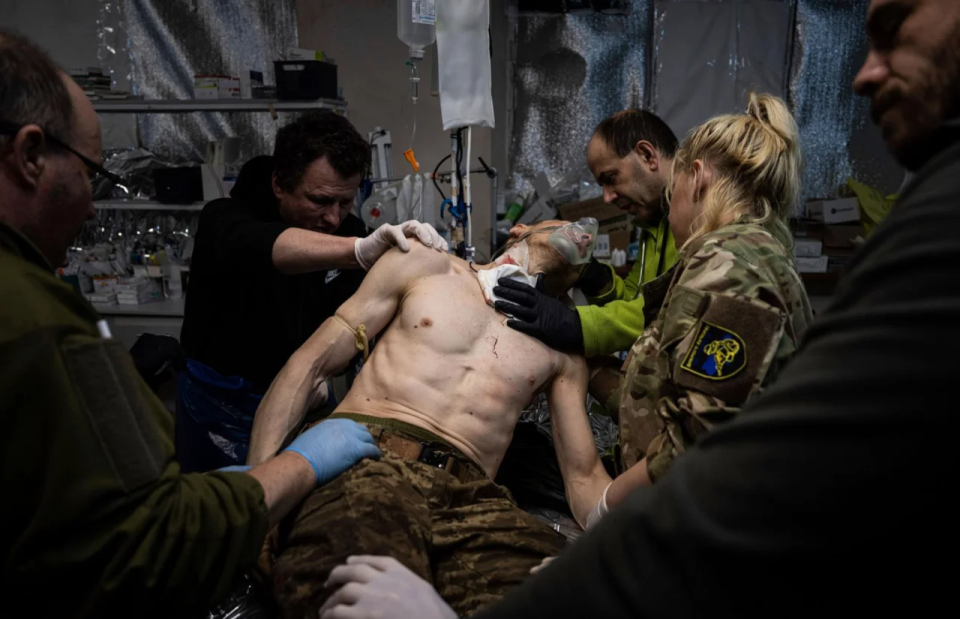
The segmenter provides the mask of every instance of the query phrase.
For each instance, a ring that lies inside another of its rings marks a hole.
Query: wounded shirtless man
[[[522,581],[545,558],[559,553],[565,539],[518,507],[506,490],[493,482],[523,408],[543,389],[547,392],[557,442],[560,434],[588,437],[575,445],[555,443],[573,513],[582,525],[609,481],[599,464],[589,427],[579,432],[561,432],[575,424],[588,425],[585,409],[587,367],[583,358],[560,353],[506,326],[509,319],[487,303],[498,278],[521,265],[528,274],[542,274],[541,288],[552,295],[563,295],[578,279],[578,263],[592,251],[593,236],[578,225],[555,221],[513,228],[510,247],[497,261],[481,267],[415,244],[410,253],[388,252],[369,272],[358,291],[291,358],[268,391],[255,417],[248,464],[270,458],[300,426],[305,414],[325,397],[324,381],[344,370],[368,337],[381,334],[376,347],[333,417],[346,417],[367,425],[383,454],[379,461],[365,460],[311,494],[280,530],[270,571],[274,593],[285,617],[313,616],[331,593],[323,586],[331,570],[352,554],[390,555],[433,584],[444,600],[463,616],[493,602]]]

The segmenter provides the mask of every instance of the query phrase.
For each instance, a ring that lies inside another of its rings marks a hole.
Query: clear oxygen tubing
[[[467,172],[464,177],[464,183],[465,201],[464,208],[466,212],[466,244],[469,248],[473,246],[472,239],[472,219],[471,212],[472,202],[470,174]],[[472,133],[472,127],[468,126],[466,130],[466,150],[465,159],[467,170],[469,170],[471,159]]]

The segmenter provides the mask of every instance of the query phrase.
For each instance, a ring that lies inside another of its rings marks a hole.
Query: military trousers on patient
[[[460,616],[466,616],[504,596],[505,592],[528,578],[530,569],[561,550],[566,540],[534,517],[518,508],[508,491],[487,478],[478,467],[450,446],[449,450],[461,456],[461,466],[475,467],[476,475],[454,475],[441,468],[397,456],[380,437],[386,434],[397,435],[397,423],[390,429],[368,425],[384,452],[381,461],[365,460],[309,496],[286,526],[281,526],[271,570],[272,586],[284,617],[315,617],[318,609],[332,592],[322,587],[332,569],[354,554],[390,555],[429,582]]]

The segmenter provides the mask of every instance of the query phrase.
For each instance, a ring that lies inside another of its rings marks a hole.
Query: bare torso
[[[476,276],[465,261],[449,257],[447,272],[417,279],[407,290],[394,319],[381,335],[375,349],[337,411],[393,419],[421,427],[440,436],[480,464],[491,478],[495,477],[522,409],[554,378],[565,356],[506,326],[507,317],[486,304]]]

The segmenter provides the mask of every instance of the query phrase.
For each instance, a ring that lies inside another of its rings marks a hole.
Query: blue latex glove
[[[233,466],[222,467],[214,472],[240,472],[244,473],[249,471],[249,470],[254,467],[246,465],[231,465]]]
[[[338,418],[324,421],[298,436],[288,448],[284,450],[294,452],[305,458],[313,466],[318,486],[327,483],[364,458],[379,459],[381,454],[368,430],[363,426],[351,420]]]

